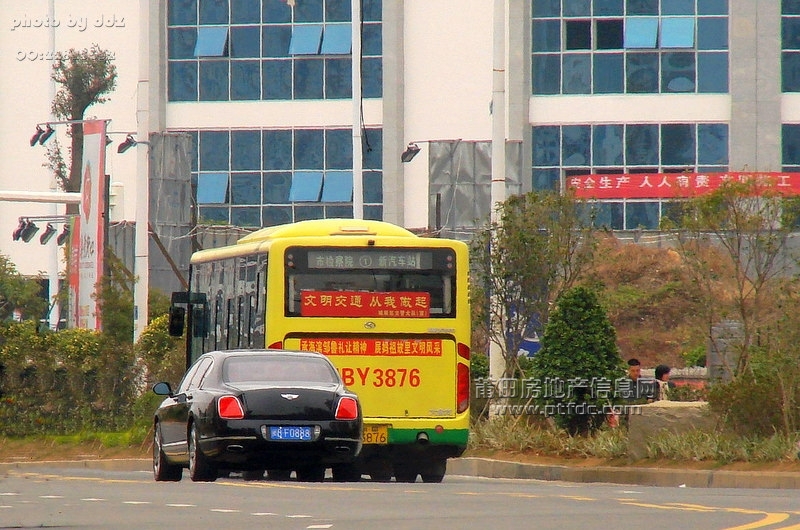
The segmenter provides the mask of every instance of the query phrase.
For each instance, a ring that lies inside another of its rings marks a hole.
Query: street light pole
[[[491,208],[490,219],[493,227],[501,222],[497,215],[497,209],[506,199],[506,150],[505,146],[506,130],[505,54],[506,4],[507,0],[494,0],[493,23],[493,57],[491,118],[492,122],[491,165]],[[496,381],[503,377],[505,370],[505,361],[502,348],[498,341],[505,337],[501,315],[505,314],[504,308],[498,307],[499,301],[494,291],[490,296],[492,327],[496,340],[489,340],[489,357],[490,379]],[[490,252],[494,252],[495,248],[490,248]]]
[[[351,59],[352,99],[352,119],[353,163],[353,219],[363,219],[363,165],[362,154],[363,149],[362,138],[361,94],[362,90],[361,67],[362,44],[361,39],[361,0],[351,0],[352,25],[351,34]]]
[[[149,66],[150,58],[148,53],[141,53],[139,59],[139,81],[137,87],[137,138],[146,140],[147,149],[138,149],[136,155],[137,178],[136,183],[135,244],[134,270],[136,277],[134,288],[134,325],[133,340],[135,345],[148,324],[149,262],[149,158],[150,151],[149,140],[150,121]],[[150,2],[146,0],[139,0],[139,15],[140,25],[139,43],[150,43]],[[144,175],[140,174],[144,168]]]
[[[58,302],[59,286],[59,249],[57,244],[49,256],[48,272],[49,280],[49,295],[51,302],[48,316],[49,326],[51,330],[57,330],[60,323],[60,306]],[[50,24],[48,40],[51,53],[55,56],[56,44],[56,29],[54,24]],[[48,5],[48,17],[51,22],[55,20],[55,0],[49,0]],[[55,101],[56,89],[55,81],[51,78],[50,82],[49,93],[51,102]],[[55,175],[52,175],[51,185],[50,186],[51,192],[57,192],[58,188],[58,184]],[[51,208],[51,214],[56,216],[59,212],[59,204],[54,202]],[[55,118],[51,109],[51,120]]]

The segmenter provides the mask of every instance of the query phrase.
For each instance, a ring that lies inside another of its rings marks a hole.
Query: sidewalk
[[[789,489],[800,489],[800,473],[783,472],[663,469],[653,468],[596,466],[592,467],[519,463],[476,457],[463,457],[448,460],[447,474],[492,478],[527,479],[584,483],[604,483],[668,487]],[[151,459],[101,459],[80,461],[32,461],[0,463],[0,477],[12,469],[23,470],[30,467],[53,466],[68,468],[82,468],[127,471],[152,471]]]
[[[749,488],[776,489],[800,489],[800,473],[783,472],[703,470],[688,470],[629,467],[608,467],[604,466],[586,467],[520,463],[473,457],[464,457],[448,460],[447,474],[500,478],[529,479],[586,483],[600,482],[605,483],[668,487]]]

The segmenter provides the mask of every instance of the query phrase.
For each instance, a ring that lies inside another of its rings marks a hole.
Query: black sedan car
[[[345,388],[337,371],[327,357],[317,353],[281,350],[232,350],[208,352],[202,356],[188,369],[176,391],[163,381],[152,387],[156,394],[166,396],[154,414],[153,468],[155,481],[179,481],[186,466],[193,481],[214,481],[221,472],[242,471],[245,479],[261,478],[265,471],[272,479],[287,479],[293,470],[301,481],[322,481],[327,468],[331,466],[335,480],[356,480],[361,477],[354,464],[362,446],[362,413],[357,396]]]

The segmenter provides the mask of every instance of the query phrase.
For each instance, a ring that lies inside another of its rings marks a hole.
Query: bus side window
[[[193,329],[193,337],[204,338],[208,336],[210,313],[206,305],[192,307]]]

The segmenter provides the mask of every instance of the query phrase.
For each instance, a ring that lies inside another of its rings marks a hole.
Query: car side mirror
[[[153,387],[153,392],[157,395],[172,396],[173,394],[170,384],[167,382],[158,382]]]

